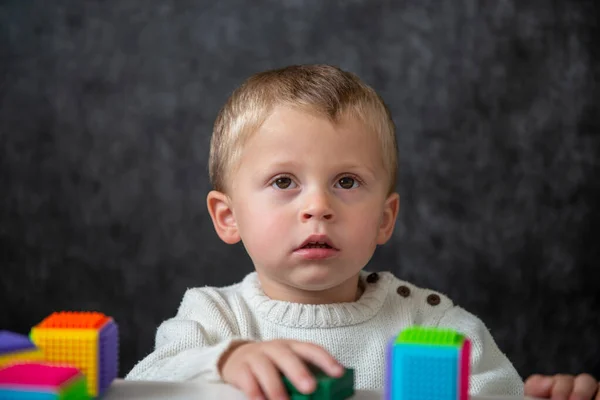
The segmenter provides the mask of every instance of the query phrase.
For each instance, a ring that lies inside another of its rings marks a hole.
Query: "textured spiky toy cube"
[[[0,330],[0,368],[5,367],[11,364],[43,360],[43,354],[31,341],[27,336],[4,330]]]
[[[31,330],[30,336],[33,341],[44,353],[45,360],[50,363],[68,365],[78,368],[86,377],[89,394],[94,397],[103,394],[117,376],[118,370],[118,357],[119,345],[118,328],[113,319],[99,312],[56,312],[46,318]]]
[[[389,400],[468,400],[470,353],[470,341],[463,335],[455,331],[448,329],[421,327],[411,327],[404,330],[388,344],[388,350],[386,360],[387,367],[385,398]]]
[[[7,400],[80,400],[89,399],[85,377],[81,374],[79,370],[73,367],[60,366],[32,363],[24,363],[22,364],[15,364],[0,370],[0,399]]]
[[[310,394],[304,394],[295,387],[287,377],[283,376],[283,381],[289,396],[291,400],[341,400],[346,399],[354,395],[354,369],[345,367],[343,376],[337,378],[331,377],[318,368],[310,365],[310,369],[317,383],[315,390]]]

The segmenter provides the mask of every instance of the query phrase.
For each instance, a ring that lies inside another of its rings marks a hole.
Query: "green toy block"
[[[310,394],[304,394],[297,390],[287,377],[283,376],[283,381],[291,400],[341,400],[346,399],[354,395],[354,370],[351,368],[345,368],[344,374],[338,378],[331,377],[315,367],[310,367],[311,370],[317,382],[316,388],[314,392]]]
[[[404,329],[397,337],[394,344],[417,344],[430,345],[453,346],[461,346],[465,340],[465,336],[450,329],[445,329],[415,326]]]

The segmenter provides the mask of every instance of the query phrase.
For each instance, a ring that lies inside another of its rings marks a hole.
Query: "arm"
[[[465,335],[471,340],[471,366],[470,395],[496,395],[523,396],[523,381],[507,357],[501,352],[487,328],[481,320],[460,307],[454,306],[447,310],[436,325],[440,327],[452,328]]]
[[[156,380],[179,381],[201,378],[210,381],[220,381],[220,376],[217,364],[222,354],[228,350],[231,345],[239,340],[239,331],[236,318],[226,301],[215,291],[208,289],[191,289],[186,292],[176,316],[162,323],[157,331],[154,351],[138,363],[125,378],[129,380]]]

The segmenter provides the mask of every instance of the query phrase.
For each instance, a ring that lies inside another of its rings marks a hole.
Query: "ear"
[[[379,228],[377,238],[377,244],[381,245],[387,242],[390,238],[394,230],[395,225],[397,217],[399,210],[399,193],[392,193],[387,199],[385,203],[380,225]]]
[[[237,225],[231,204],[230,198],[225,194],[221,192],[212,190],[207,196],[207,207],[213,223],[216,232],[221,239],[228,244],[234,244],[240,241],[240,237]]]

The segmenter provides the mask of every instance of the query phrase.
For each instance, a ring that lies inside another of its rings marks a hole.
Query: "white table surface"
[[[220,400],[248,400],[241,392],[229,385],[193,382],[180,382],[176,383],[168,382],[155,382],[125,381],[121,379],[117,379],[113,383],[110,388],[101,399],[104,400],[129,399],[136,400],[194,400],[198,399],[209,400],[215,399]],[[382,393],[375,391],[364,391],[358,390],[352,400],[382,400]],[[525,397],[487,397],[473,396],[470,400],[534,400],[536,399]]]

